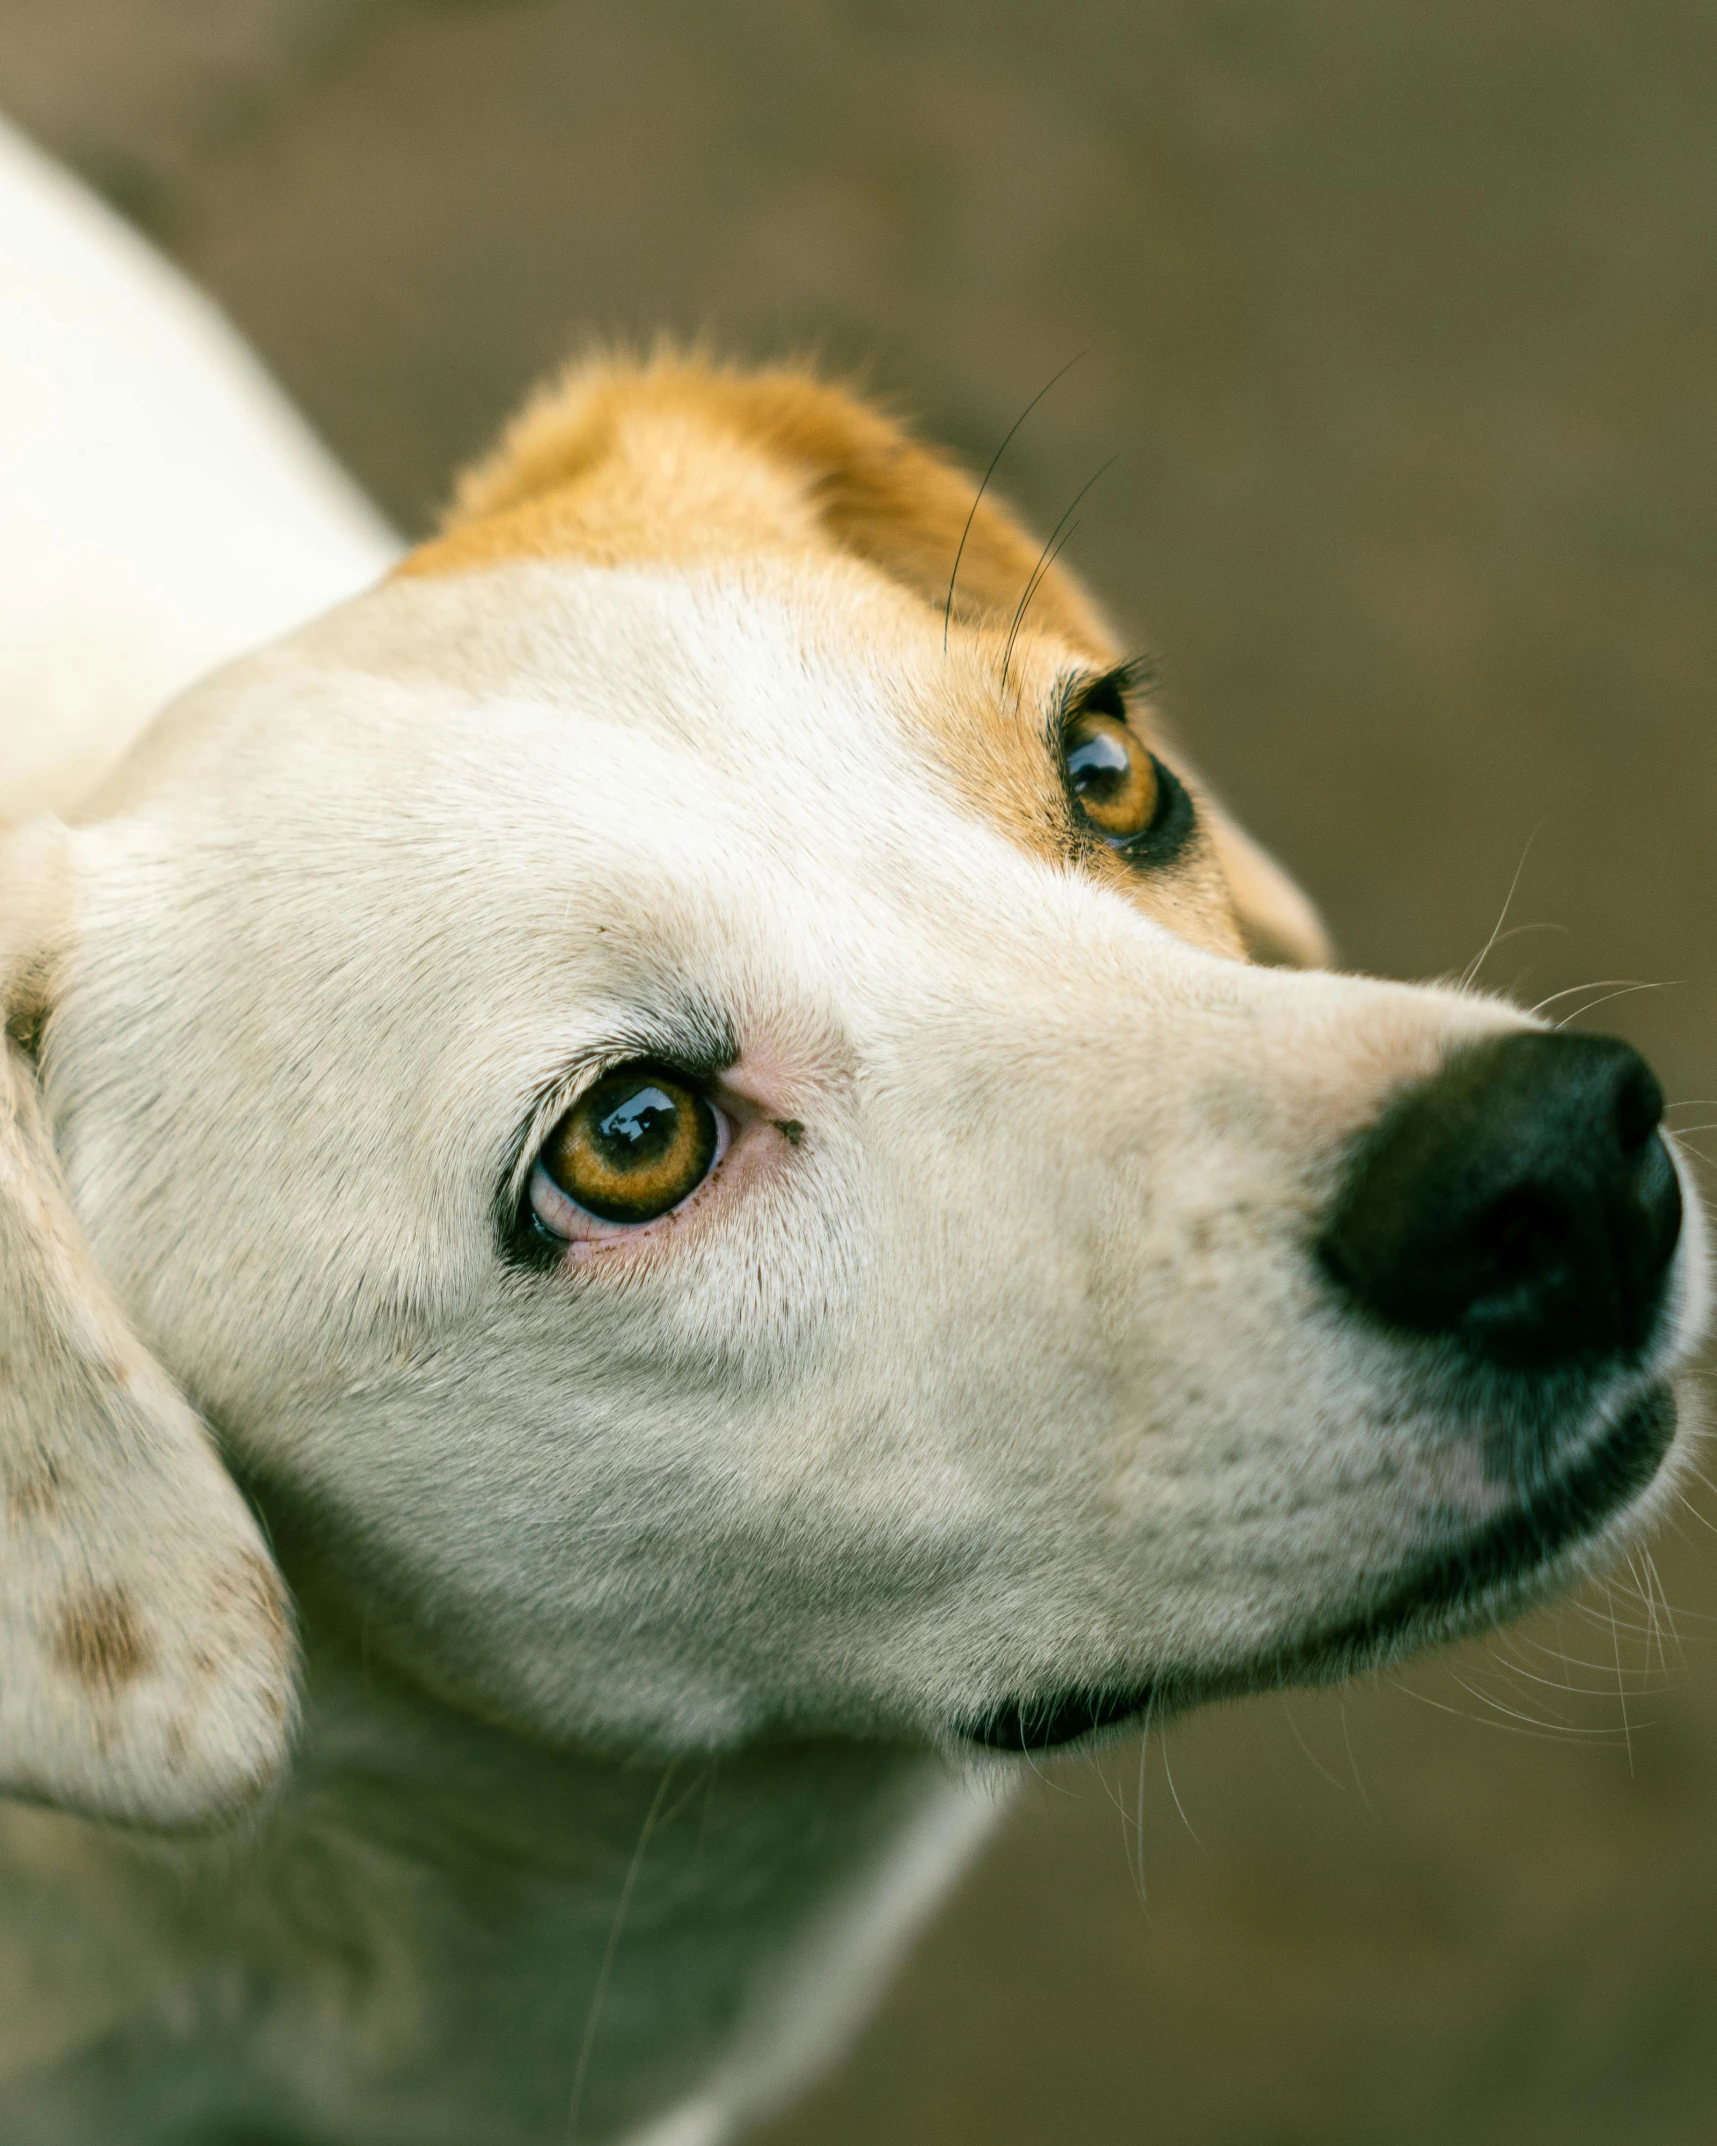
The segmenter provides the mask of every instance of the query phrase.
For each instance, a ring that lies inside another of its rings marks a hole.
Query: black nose
[[[1663,1097],[1650,1068],[1630,1046],[1611,1038],[1524,1031],[1457,1051],[1440,1071],[1391,1105],[1354,1154],[1319,1251],[1327,1267],[1373,1313],[1397,1327],[1454,1337],[1491,1362],[1534,1368],[1640,1349],[1651,1333],[1682,1220],[1678,1179],[1658,1130]]]

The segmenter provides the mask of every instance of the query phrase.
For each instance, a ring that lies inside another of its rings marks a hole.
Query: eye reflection
[[[1063,758],[1068,788],[1088,823],[1107,840],[1116,843],[1131,841],[1150,830],[1160,805],[1157,762],[1121,718],[1088,710],[1072,716],[1063,735]]]

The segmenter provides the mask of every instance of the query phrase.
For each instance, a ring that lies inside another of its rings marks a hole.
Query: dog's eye
[[[1063,749],[1067,784],[1092,828],[1110,842],[1121,843],[1135,840],[1149,829],[1157,812],[1159,788],[1157,762],[1122,720],[1107,714],[1089,711],[1074,714],[1065,729]]]
[[[554,1128],[532,1173],[531,1206],[539,1225],[557,1237],[576,1233],[577,1216],[567,1216],[567,1206],[609,1224],[634,1226],[656,1219],[689,1198],[719,1159],[722,1126],[719,1116],[705,1096],[672,1070],[652,1064],[631,1064],[602,1076]]]
[[[1107,843],[1130,854],[1135,861],[1167,862],[1191,831],[1194,819],[1190,798],[1176,777],[1147,749],[1119,715],[1087,708],[1069,718],[1063,736],[1063,758],[1067,787],[1087,824]]]

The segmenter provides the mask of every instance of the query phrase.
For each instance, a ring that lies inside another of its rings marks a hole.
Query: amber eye
[[[687,1198],[707,1176],[718,1155],[719,1131],[716,1115],[706,1098],[677,1074],[660,1066],[636,1064],[619,1068],[601,1078],[556,1127],[540,1157],[540,1168],[567,1199],[604,1222],[637,1225],[657,1218]]]
[[[1127,842],[1147,832],[1158,810],[1159,788],[1155,761],[1124,721],[1107,714],[1089,712],[1073,715],[1065,730],[1063,749],[1067,783],[1093,829],[1111,842]]]

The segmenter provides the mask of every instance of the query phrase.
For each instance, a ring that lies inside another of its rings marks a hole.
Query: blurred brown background
[[[1084,352],[1009,450],[1003,485],[1046,525],[1109,455],[1072,552],[1106,601],[1162,659],[1172,709],[1214,779],[1315,890],[1352,962],[1411,976],[1462,967],[1512,905],[1489,979],[1533,998],[1597,980],[1652,982],[1595,1015],[1651,1052],[1689,1127],[1717,1118],[1717,727],[1717,9],[1701,0],[653,0],[0,0],[0,103],[91,178],[221,298],[354,471],[410,530],[534,374],[588,335],[704,330],[742,354],[810,348],[868,375],[978,463],[1059,365]],[[1643,1565],[1549,1621],[1347,1695],[1254,1702],[1110,1755],[1049,1770],[916,1958],[861,2048],[773,2146],[1134,2140],[1177,2146],[1702,2142],[1717,2128],[1717,1539],[1689,1512]]]

